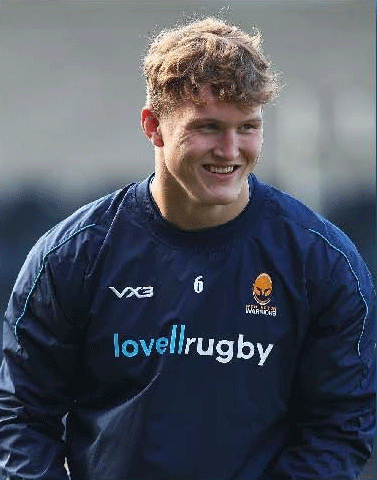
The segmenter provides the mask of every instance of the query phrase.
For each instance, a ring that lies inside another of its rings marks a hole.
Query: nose
[[[239,155],[239,141],[238,136],[236,130],[230,129],[224,131],[218,136],[214,150],[215,155],[229,161],[233,161],[237,159]]]

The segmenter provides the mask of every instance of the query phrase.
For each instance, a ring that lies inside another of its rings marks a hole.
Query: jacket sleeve
[[[15,479],[24,478],[33,479],[68,480],[65,468],[64,417],[75,401],[75,385],[79,385],[79,354],[80,330],[76,322],[82,319],[83,274],[87,261],[81,247],[85,240],[86,228],[79,233],[55,244],[53,248],[48,246],[52,234],[40,240],[30,253],[18,276],[8,306],[3,327],[3,361],[0,372],[0,478]],[[75,313],[73,305],[77,307]]]
[[[320,239],[321,246],[312,250],[308,263],[307,293],[312,313],[310,326],[300,353],[290,407],[290,440],[269,470],[264,480],[355,480],[371,454],[376,422],[376,328],[375,293],[370,274],[357,252],[351,249],[347,254],[327,241]]]

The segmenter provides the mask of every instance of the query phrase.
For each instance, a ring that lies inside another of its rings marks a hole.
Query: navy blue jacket
[[[72,480],[353,480],[370,455],[375,428],[375,298],[370,274],[352,243],[341,231],[297,201],[250,176],[250,203],[237,218],[221,226],[195,231],[182,231],[164,220],[151,199],[147,179],[87,205],[45,234],[31,251],[17,279],[4,320],[4,359],[0,373],[0,465],[6,478],[67,480],[64,460],[67,456]]]

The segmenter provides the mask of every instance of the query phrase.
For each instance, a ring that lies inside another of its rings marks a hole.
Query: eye
[[[216,133],[219,129],[218,125],[214,123],[207,123],[209,124],[204,124],[200,126],[199,125],[199,130],[205,133]]]
[[[251,131],[254,130],[258,129],[261,126],[258,124],[246,123],[242,125],[241,124],[240,129],[241,133],[246,133]]]

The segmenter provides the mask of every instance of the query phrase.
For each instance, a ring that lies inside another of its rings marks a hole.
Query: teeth
[[[206,166],[206,168],[212,173],[223,174],[232,173],[235,167],[233,166],[222,167],[211,165]]]

